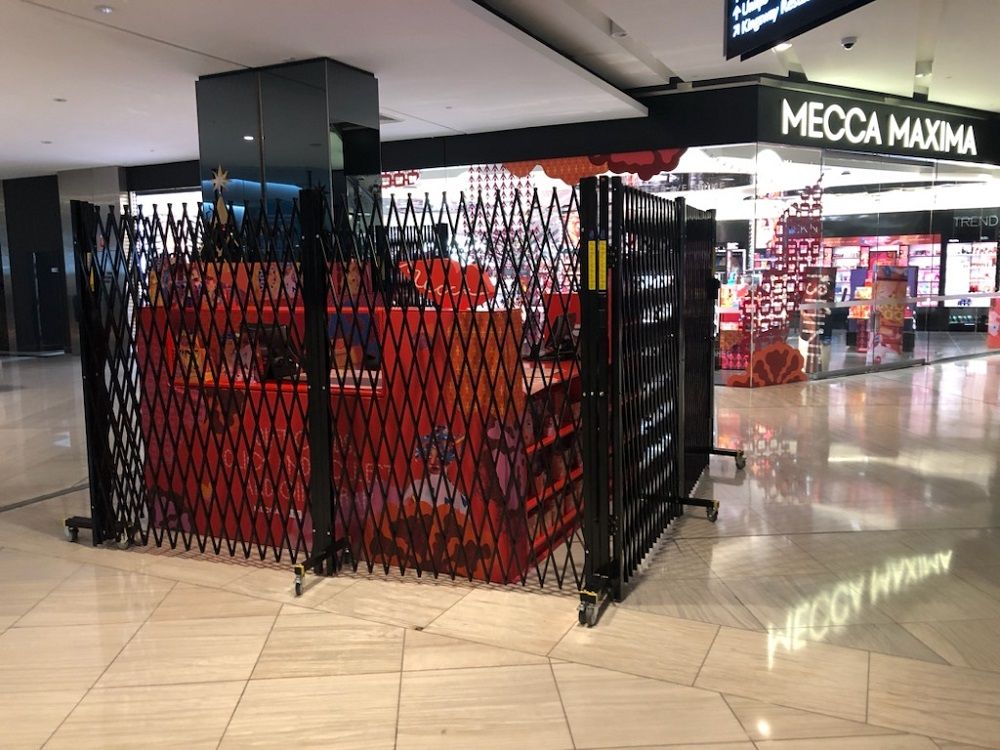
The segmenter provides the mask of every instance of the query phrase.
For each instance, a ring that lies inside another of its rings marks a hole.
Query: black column
[[[58,182],[55,175],[3,181],[3,188],[7,227],[11,276],[11,288],[4,291],[12,296],[17,348],[22,351],[39,351],[65,349],[69,347],[68,306],[65,279],[66,273],[62,237]]]

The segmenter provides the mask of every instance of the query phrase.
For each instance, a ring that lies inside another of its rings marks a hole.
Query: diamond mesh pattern
[[[579,584],[582,564],[578,240],[572,230],[578,209],[575,192],[567,202],[533,193],[468,198],[433,209],[430,200],[393,202],[381,210],[326,205],[319,197],[271,210],[217,206],[215,212],[175,210],[132,215],[75,204],[84,366],[95,535],[233,556],[296,560],[311,558],[331,538],[340,563],[362,570],[398,571],[508,583]],[[329,461],[309,458],[321,447],[328,449]]]

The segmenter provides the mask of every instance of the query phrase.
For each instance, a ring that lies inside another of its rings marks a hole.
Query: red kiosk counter
[[[454,272],[443,259],[422,284],[420,269],[409,268],[418,288],[438,303],[432,307],[386,307],[359,289],[356,265],[345,274],[335,267],[327,313],[331,352],[332,489],[338,499],[334,530],[358,562],[501,582],[517,582],[574,534],[582,518],[582,470],[577,434],[581,388],[578,363],[566,338],[579,320],[579,297],[569,293],[540,295],[543,336],[551,350],[522,359],[522,310],[472,309],[494,295],[489,280],[465,269],[461,295],[436,277]],[[188,264],[184,277],[217,280],[197,290],[149,290],[157,304],[140,310],[137,341],[143,387],[139,411],[147,450],[145,480],[150,524],[166,533],[207,537],[245,551],[269,546],[299,551],[312,544],[307,492],[310,476],[306,382],[294,354],[300,351],[305,318],[293,272],[265,265],[205,263]],[[355,304],[362,298],[376,301],[370,306]]]

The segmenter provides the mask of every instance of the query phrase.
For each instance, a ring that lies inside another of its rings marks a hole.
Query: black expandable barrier
[[[69,536],[92,527],[94,542],[159,546],[292,564],[299,593],[309,571],[329,575],[346,568],[542,586],[576,586],[582,593],[581,620],[595,622],[600,602],[619,597],[652,546],[685,504],[716,505],[687,499],[688,473],[705,467],[689,461],[684,441],[711,435],[711,300],[684,292],[702,273],[714,218],[605,178],[585,181],[567,200],[533,193],[459,200],[457,204],[410,197],[387,207],[329,205],[321,193],[306,190],[291,205],[230,206],[167,207],[148,215],[73,203],[92,517],[66,519]],[[685,265],[685,228],[691,226],[688,248],[699,264]],[[685,353],[697,350],[697,367],[685,367]]]

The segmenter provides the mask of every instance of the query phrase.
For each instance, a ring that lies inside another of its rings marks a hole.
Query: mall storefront
[[[634,186],[717,212],[716,275],[721,287],[717,323],[717,382],[737,386],[759,386],[977,355],[1000,349],[1000,309],[997,260],[1000,223],[1000,148],[994,115],[814,85],[756,78],[686,91],[669,91],[651,99],[649,119],[589,124],[383,144],[383,196],[388,200],[427,194],[435,204],[444,193],[456,208],[461,193],[537,191],[567,196],[581,177],[616,172]]]

